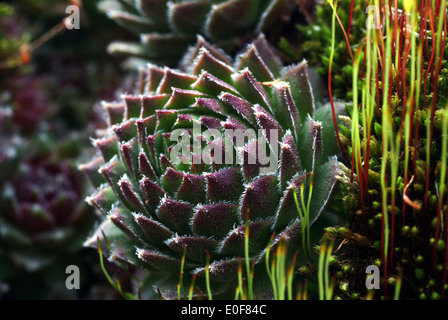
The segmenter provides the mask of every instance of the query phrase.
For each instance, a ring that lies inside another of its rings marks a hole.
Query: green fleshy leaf
[[[337,182],[336,177],[340,169],[339,163],[336,157],[331,157],[329,161],[324,164],[319,166],[319,170],[315,170],[312,197],[310,212],[310,222],[313,223],[318,218],[329,201],[330,201],[333,189],[334,189]]]
[[[306,61],[303,62],[293,67],[287,69],[283,76],[283,80],[289,83],[290,88],[292,97],[299,112],[302,123],[308,118],[308,115],[313,117],[314,113],[314,99],[311,86],[309,81]]]
[[[175,31],[179,33],[185,33],[195,35],[202,31],[202,25],[204,20],[205,22],[206,17],[212,6],[212,3],[209,1],[192,1],[188,2],[178,3],[169,2],[169,12],[168,14],[171,21],[171,24]]]
[[[206,205],[198,207],[196,210],[195,216],[192,223],[192,227],[193,231],[196,235],[216,238],[218,239],[223,237],[228,234],[236,223],[241,223],[241,220],[239,219],[238,206],[233,204],[213,204],[211,205]]]
[[[206,31],[209,37],[213,39],[223,39],[228,38],[236,34],[242,34],[255,25],[258,13],[259,6],[258,1],[248,0],[230,0],[218,5],[214,6],[207,19],[206,26]],[[227,26],[224,29],[223,26]]]

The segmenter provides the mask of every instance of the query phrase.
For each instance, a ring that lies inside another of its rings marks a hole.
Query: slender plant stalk
[[[345,153],[340,139],[338,126],[337,123],[336,114],[334,106],[334,101],[332,95],[331,84],[332,74],[331,69],[332,71],[332,65],[334,57],[335,45],[335,25],[336,15],[337,1],[333,3],[333,0],[327,0],[333,10],[332,21],[332,27],[331,48],[329,61],[328,78],[328,90],[330,97],[330,101],[332,110],[333,120],[337,138],[338,144],[341,150],[346,161],[349,162],[349,159]]]
[[[394,295],[394,300],[399,300],[400,295],[401,291],[402,284],[403,278],[403,269],[401,268],[399,268],[398,275],[398,279],[397,277],[396,283]]]
[[[205,270],[206,284],[207,292],[209,300],[212,300],[212,296],[210,284],[210,277],[209,273],[210,269],[210,256],[208,252],[207,251],[206,266]]]
[[[324,239],[321,245],[319,254],[318,271],[318,277],[319,299],[322,300],[332,300],[334,284],[330,282],[330,276],[329,267],[331,255],[333,251],[333,240],[328,244],[328,239]]]
[[[249,253],[249,222],[247,218],[246,220],[245,235],[245,257],[246,271],[248,287],[248,298],[249,300],[253,300],[254,296],[253,295],[253,273],[251,269],[251,261]]]
[[[276,258],[277,256],[276,271],[277,282],[278,294],[278,299],[281,300],[285,300],[286,279],[285,274],[285,264],[286,250],[286,246],[282,241],[277,248],[277,253]]]
[[[288,269],[287,276],[287,282],[288,298],[289,300],[293,300],[293,288],[294,272],[296,264],[298,253],[297,251],[294,255],[293,259]]]
[[[106,278],[111,285],[124,299],[129,300],[135,300],[136,298],[135,296],[129,293],[124,292],[121,286],[121,284],[118,278],[116,282],[113,281],[106,269],[103,258],[101,243],[99,239],[99,237],[97,237],[97,243],[99,256],[100,266]],[[107,239],[106,242],[107,244]]]
[[[332,300],[333,293],[333,289],[334,285],[330,282],[330,271],[329,273],[330,258],[333,251],[333,243],[332,241],[327,249],[327,250],[325,258],[325,286],[326,300]]]
[[[192,281],[189,288],[188,300],[192,300],[193,298],[194,287],[197,275],[195,274],[193,274]]]
[[[184,247],[184,250],[181,262],[181,269],[179,278],[179,282],[177,286],[178,301],[179,300],[181,299],[181,293],[182,291],[183,297],[186,297],[186,294],[184,289],[183,282],[184,269],[186,253],[186,247]]]
[[[393,34],[391,29],[389,19],[385,19],[386,23],[386,53],[384,65],[383,80],[383,93],[382,116],[383,155],[381,162],[381,182],[382,204],[382,220],[383,224],[382,233],[382,260],[384,271],[384,277],[387,278],[388,253],[389,247],[389,235],[390,231],[389,227],[388,210],[388,193],[386,173],[390,144],[394,142],[394,134],[392,130],[392,117],[390,109],[388,96],[389,92],[390,78],[391,50]],[[384,288],[384,293],[387,297],[387,286],[385,283]]]

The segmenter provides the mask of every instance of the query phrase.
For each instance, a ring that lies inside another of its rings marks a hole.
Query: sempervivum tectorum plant
[[[97,232],[87,244],[93,245],[105,234],[112,246],[111,259],[128,262],[152,271],[159,281],[154,282],[168,298],[170,289],[175,290],[185,249],[185,279],[194,274],[198,275],[197,284],[203,277],[208,253],[210,258],[210,277],[214,293],[235,289],[239,257],[245,258],[244,248],[246,223],[249,231],[249,259],[257,265],[263,260],[271,235],[275,234],[272,244],[273,249],[282,241],[286,241],[292,253],[299,249],[299,236],[304,226],[294,200],[294,190],[297,190],[298,201],[307,200],[312,190],[311,202],[305,211],[310,225],[322,214],[334,188],[339,167],[336,157],[329,157],[337,147],[332,127],[323,130],[323,123],[316,119],[328,120],[328,109],[324,107],[315,110],[312,92],[307,76],[306,62],[284,69],[261,35],[234,63],[221,52],[200,39],[184,59],[185,67],[183,71],[151,65],[145,73],[147,81],[140,84],[138,93],[123,95],[123,101],[104,104],[108,114],[111,133],[93,142],[102,155],[81,167],[99,188],[87,201],[99,209],[107,218]],[[255,132],[254,136],[241,137],[238,132],[243,135]],[[268,148],[269,157],[263,157]]]
[[[48,152],[48,145],[38,138],[31,142],[12,135],[8,137],[0,136],[2,143],[0,150],[0,258],[2,265],[0,272],[0,279],[10,284],[13,297],[34,297],[35,293],[40,300],[56,295],[64,298],[72,295],[65,287],[65,268],[70,264],[80,265],[81,259],[79,253],[85,251],[82,245],[97,219],[95,213],[84,203],[85,179],[77,170],[73,160],[60,158]],[[21,285],[33,287],[25,290]],[[35,152],[35,148],[41,150]]]
[[[294,10],[298,10],[294,1],[288,0],[197,0],[179,1],[157,0],[107,0],[101,2],[101,8],[108,13],[111,18],[140,37],[141,42],[113,42],[109,48],[111,52],[128,54],[141,57],[152,62],[175,63],[183,54],[188,46],[195,43],[197,33],[223,48],[229,50],[240,47],[248,38],[261,31],[266,32],[274,29],[292,17]],[[298,2],[301,11],[310,14],[314,5],[314,1],[303,0]]]

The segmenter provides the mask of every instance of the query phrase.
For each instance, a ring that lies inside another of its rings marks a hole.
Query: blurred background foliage
[[[38,162],[40,172],[51,166],[51,172],[56,173],[64,167],[73,168],[89,156],[90,137],[104,125],[98,111],[101,101],[114,99],[116,88],[122,86],[123,77],[119,58],[110,56],[105,50],[106,44],[123,31],[96,9],[96,1],[81,2],[62,0],[14,0],[0,3],[0,215],[1,220],[0,231],[0,299],[62,299],[117,298],[117,294],[106,281],[98,261],[98,253],[82,246],[84,237],[72,243],[68,253],[63,254],[52,246],[47,248],[48,255],[40,255],[36,241],[37,235],[15,222],[15,228],[29,237],[31,243],[29,248],[24,248],[23,252],[33,251],[39,257],[34,260],[43,263],[31,268],[27,267],[25,255],[18,258],[14,251],[18,249],[10,242],[11,227],[5,223],[11,213],[6,204],[7,185],[18,193],[49,181],[35,175],[25,175],[24,180],[16,181],[17,176]],[[65,289],[66,267],[72,264],[78,265],[81,271],[81,290],[69,290]],[[66,29],[61,21],[67,16],[66,7],[72,4],[80,5],[80,29]],[[96,214],[91,208],[83,208],[86,217],[83,227],[73,226],[77,232],[85,237],[98,221]],[[84,177],[80,175],[78,201],[81,207],[88,192]],[[19,209],[33,200],[16,194]],[[63,228],[57,225],[51,231],[55,234],[65,234]],[[59,194],[51,195],[52,199],[62,197],[67,190],[56,190]],[[110,272],[120,272],[116,267],[108,266]],[[57,179],[58,174],[46,178]],[[50,209],[50,214],[56,214],[55,210]]]

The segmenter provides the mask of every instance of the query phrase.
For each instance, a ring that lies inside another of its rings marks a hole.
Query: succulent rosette
[[[156,0],[107,0],[101,2],[100,8],[119,24],[133,32],[140,38],[140,42],[129,42],[117,41],[112,43],[108,50],[112,52],[141,57],[152,62],[172,64],[177,62],[189,45],[194,45],[197,33],[226,50],[231,50],[240,47],[258,32],[266,32],[271,31],[283,24],[292,17],[292,13],[299,9],[309,14],[314,6],[314,1],[298,1],[298,8],[294,1],[288,0],[218,0],[208,1],[200,0],[178,1]]]
[[[262,270],[268,243],[274,250],[283,240],[292,254],[300,248],[300,235],[304,225],[295,202],[295,193],[299,203],[308,201],[308,225],[325,218],[324,210],[335,187],[339,166],[335,155],[338,149],[329,106],[315,103],[307,74],[307,62],[284,68],[262,35],[233,61],[223,53],[200,38],[184,57],[182,71],[151,65],[143,73],[136,92],[124,94],[121,101],[104,103],[110,130],[93,142],[100,155],[81,167],[98,189],[87,201],[100,210],[106,219],[86,245],[97,246],[97,240],[108,240],[111,248],[109,259],[138,266],[151,271],[155,284],[167,298],[176,287],[182,260],[185,255],[184,274],[186,285],[193,274],[198,275],[198,285],[205,274],[207,257],[210,263],[209,274],[214,294],[235,289],[238,265],[246,257]],[[249,255],[245,256],[245,242],[248,238]],[[249,137],[248,132],[258,133]]]
[[[17,135],[0,135],[1,144],[0,156],[0,280],[8,285],[7,297],[15,299],[46,299],[50,298],[73,299],[81,292],[74,290],[69,290],[65,287],[66,269],[70,264],[82,267],[85,280],[90,276],[90,272],[84,269],[87,258],[90,254],[82,245],[85,240],[98,221],[98,215],[83,201],[87,185],[85,177],[77,170],[75,161],[70,158],[59,157],[63,152],[63,148],[58,149],[55,143],[42,134],[26,139]],[[84,289],[89,285],[83,282]]]
[[[3,169],[9,163],[9,168],[14,167],[13,173],[9,172],[2,172],[3,179],[2,190],[0,201],[1,205],[0,216],[1,225],[0,240],[0,246],[3,251],[8,252],[16,263],[30,271],[34,271],[48,264],[60,253],[68,254],[82,248],[82,243],[92,227],[92,221],[95,217],[82,201],[84,194],[83,177],[79,175],[73,162],[55,160],[50,157],[44,157],[36,156],[14,164],[10,161],[6,160],[1,163]],[[8,149],[5,158],[17,155],[14,149]]]

